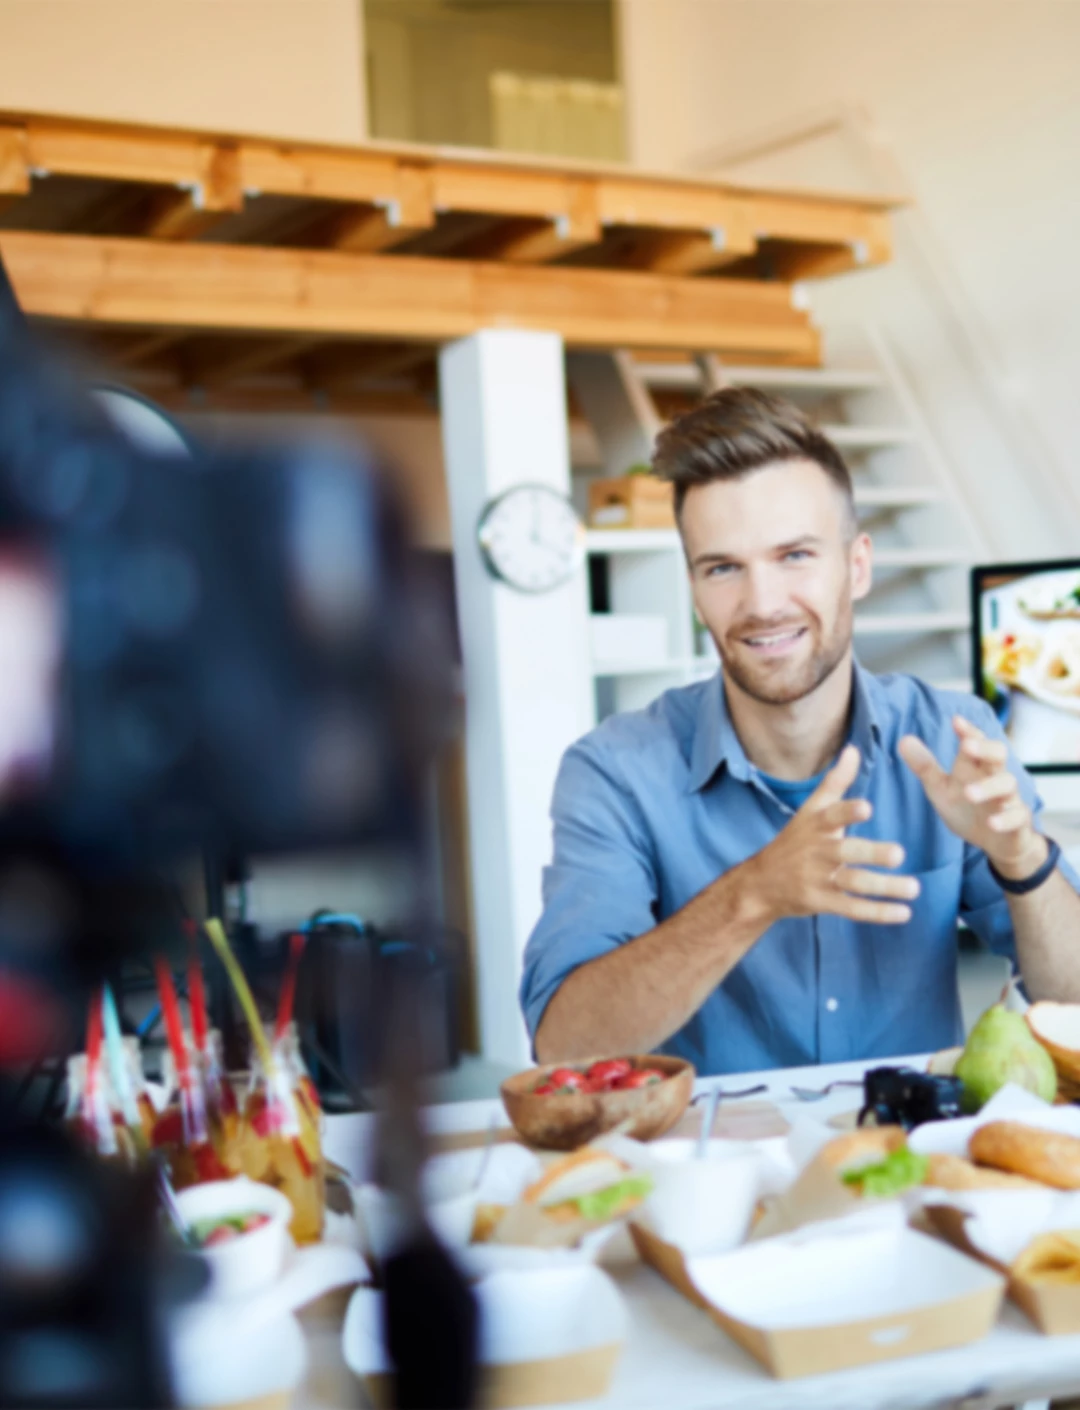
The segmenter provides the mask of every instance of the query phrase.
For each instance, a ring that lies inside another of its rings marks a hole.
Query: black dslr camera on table
[[[75,1047],[90,990],[133,958],[179,943],[176,870],[201,857],[219,871],[228,857],[376,842],[400,846],[416,857],[419,893],[424,781],[448,700],[448,678],[416,580],[404,524],[381,476],[362,459],[324,446],[244,453],[149,454],[118,432],[81,388],[41,358],[0,266],[0,829],[0,1405],[137,1406],[171,1403],[161,1310],[177,1291],[177,1266],[157,1254],[157,1213],[149,1181],[91,1160],[58,1127],[24,1117],[27,1066]],[[468,1361],[469,1337],[462,1334],[457,1357]]]

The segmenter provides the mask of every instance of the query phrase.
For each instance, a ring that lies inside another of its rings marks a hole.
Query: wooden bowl
[[[650,1140],[666,1132],[681,1118],[689,1103],[697,1073],[688,1061],[672,1057],[644,1055],[630,1058],[635,1069],[652,1068],[666,1075],[664,1081],[636,1089],[596,1093],[572,1092],[535,1095],[534,1090],[558,1067],[571,1066],[584,1072],[592,1061],[556,1063],[530,1069],[505,1080],[500,1090],[508,1116],[520,1136],[531,1146],[559,1150],[573,1150],[629,1121],[625,1134],[638,1140]]]

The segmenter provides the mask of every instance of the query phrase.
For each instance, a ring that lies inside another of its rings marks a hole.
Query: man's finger
[[[841,890],[856,895],[910,901],[916,899],[920,891],[919,880],[910,876],[900,876],[858,868],[842,867],[834,876],[833,881]]]
[[[960,752],[963,757],[981,764],[1006,765],[1008,758],[1008,748],[1003,742],[984,738],[965,738],[961,743]]]
[[[988,824],[995,832],[1006,833],[1018,830],[1030,823],[1030,814],[1028,808],[1022,802],[1009,806],[994,814],[988,820]]]
[[[874,810],[868,800],[858,799],[844,799],[839,802],[830,804],[818,813],[820,824],[828,832],[839,831],[870,819]]]
[[[1000,799],[1006,799],[1018,792],[1017,779],[1008,770],[968,785],[964,791],[968,800],[974,803],[982,803]]]
[[[960,738],[988,738],[985,732],[961,714],[955,714],[952,718],[954,730]]]
[[[857,777],[861,760],[860,750],[850,743],[841,752],[836,762],[810,797],[804,806],[813,811],[818,811],[842,799]]]
[[[845,838],[840,844],[839,851],[840,859],[844,864],[877,867],[895,870],[903,864],[905,853],[903,847],[895,843],[877,842],[862,838]]]
[[[836,901],[827,906],[828,912],[856,921],[874,924],[897,925],[907,923],[911,918],[911,910],[909,906],[895,902],[870,900],[844,893],[837,893]]]
[[[947,780],[948,776],[926,744],[915,736],[909,735],[901,739],[898,746],[898,752],[905,763],[919,778],[925,788],[930,789],[943,785]]]

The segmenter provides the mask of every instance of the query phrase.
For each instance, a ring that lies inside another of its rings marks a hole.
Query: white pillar
[[[570,476],[565,379],[561,339],[550,333],[491,330],[449,345],[439,354],[440,399],[451,517],[457,599],[464,663],[470,859],[476,933],[481,1043],[485,1057],[526,1065],[528,1042],[517,998],[523,949],[541,908],[541,871],[551,855],[549,810],[560,755],[594,722],[588,639],[588,599],[584,570],[552,592],[525,595],[491,578],[476,543],[476,527],[485,501],[514,485],[529,481],[569,494]]]

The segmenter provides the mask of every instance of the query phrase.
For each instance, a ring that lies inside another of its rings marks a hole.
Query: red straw
[[[198,932],[194,921],[185,920],[182,925],[189,939],[190,949],[188,972],[188,988],[194,1044],[197,1052],[206,1053],[208,1046],[208,1034],[209,1028],[203,979],[198,950]]]
[[[305,935],[301,932],[294,932],[290,937],[290,947],[289,956],[280,994],[275,1030],[275,1042],[280,1042],[287,1030],[292,1018],[299,963],[305,942]]]
[[[188,1055],[184,1039],[178,1000],[170,971],[163,957],[159,956],[154,960],[157,982],[161,999],[167,1037],[176,1067],[178,1080],[186,1078],[189,1071]]]
[[[92,994],[89,1007],[87,1027],[87,1055],[86,1090],[91,1092],[96,1084],[103,1038],[103,1029],[102,1008],[103,994],[100,986]]]

